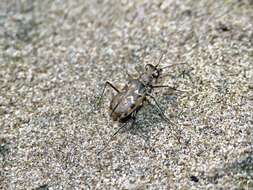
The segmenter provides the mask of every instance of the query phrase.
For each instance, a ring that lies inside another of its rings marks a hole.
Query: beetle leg
[[[135,124],[137,111],[134,111],[132,114],[131,118],[132,122],[130,127],[133,128],[134,124]]]
[[[116,105],[112,110],[110,116],[111,117],[118,106],[120,102],[119,101],[117,105],[116,103]]]
[[[135,78],[127,71],[127,68],[125,71],[128,77],[128,78],[133,79]]]
[[[134,120],[135,122],[135,118],[131,118],[128,122],[125,123],[114,132],[113,134],[104,146],[97,154],[98,155],[105,150],[105,149],[109,144],[116,134],[121,130],[127,126],[127,125],[130,121],[131,119],[132,124],[131,125],[132,127]]]
[[[155,106],[161,115],[163,119],[167,122],[172,125],[177,126],[177,125],[170,120],[167,116],[165,116],[164,112],[161,108],[158,102],[154,96],[150,94],[147,94],[147,96],[153,99],[155,103],[156,106]],[[178,134],[175,136],[180,144],[180,140],[179,135],[177,131],[173,130],[174,131]],[[147,100],[151,105],[153,105],[148,99]]]
[[[169,88],[169,90],[173,91],[177,91],[183,93],[188,91],[176,89],[177,88],[166,85],[155,85],[153,86],[151,87],[154,88],[167,88],[165,87]]]
[[[101,94],[97,102],[97,105],[100,105],[102,98],[104,94],[105,90],[108,85],[117,92],[119,93],[121,91],[117,89],[113,84],[108,81],[107,80],[104,86]]]
[[[168,88],[172,90],[178,90],[174,87],[172,87],[168,85],[153,85],[152,88]]]
[[[150,94],[147,95],[147,96],[153,99],[155,103],[157,109],[163,118],[163,119],[169,123],[173,124],[175,123],[173,123],[165,116],[164,112],[161,108],[158,102],[154,96]]]

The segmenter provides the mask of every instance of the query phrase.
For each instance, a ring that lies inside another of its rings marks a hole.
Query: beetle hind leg
[[[164,113],[164,112],[161,108],[158,102],[154,96],[150,94],[148,94],[148,97],[152,98],[154,100],[156,109],[157,109],[161,116],[163,120],[164,120],[169,123],[169,124],[173,126],[177,126],[177,124],[176,124],[169,119]],[[175,130],[173,130],[176,134],[177,135],[174,135],[180,144],[180,134],[178,134],[179,133]],[[147,100],[150,104],[154,106],[148,99]]]
[[[128,121],[123,124],[121,124],[123,125],[119,127],[113,134],[104,146],[97,154],[98,155],[102,153],[109,145],[109,144],[116,135],[124,128],[125,128],[130,121],[132,122],[131,125],[132,126],[133,125],[135,121],[135,117],[132,118]]]

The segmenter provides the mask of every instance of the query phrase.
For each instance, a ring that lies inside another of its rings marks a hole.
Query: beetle
[[[114,86],[111,82],[107,81],[104,86],[102,92],[100,96],[97,104],[100,105],[104,93],[107,86],[111,87],[116,93],[112,98],[109,108],[111,117],[113,121],[117,121],[123,125],[117,129],[113,134],[110,139],[104,147],[104,148],[97,153],[100,154],[109,144],[109,143],[114,136],[129,123],[133,126],[138,112],[143,106],[146,101],[152,105],[153,105],[150,100],[151,98],[155,102],[155,106],[162,117],[166,121],[171,124],[176,125],[168,119],[165,115],[158,103],[157,99],[151,94],[155,88],[171,87],[167,85],[157,85],[157,80],[161,77],[162,71],[166,68],[171,66],[166,66],[162,68],[158,68],[159,65],[163,56],[162,54],[160,58],[156,65],[150,64],[146,64],[144,72],[140,73],[137,78],[132,77],[129,73],[127,73],[130,79],[126,85],[120,90]],[[176,88],[171,88],[174,90]]]

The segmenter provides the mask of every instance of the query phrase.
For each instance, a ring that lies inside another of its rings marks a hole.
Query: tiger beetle
[[[145,65],[145,69],[143,73],[140,73],[136,79],[127,72],[127,74],[130,78],[129,82],[121,89],[116,88],[111,82],[107,81],[104,86],[101,94],[96,105],[100,105],[103,96],[105,91],[106,87],[111,87],[117,93],[112,98],[109,109],[110,111],[110,116],[112,117],[113,121],[117,121],[122,124],[113,134],[110,139],[98,153],[98,155],[107,147],[114,136],[129,123],[133,126],[136,118],[136,115],[140,109],[144,106],[144,102],[147,102],[152,105],[156,107],[161,116],[164,120],[170,124],[176,125],[170,121],[165,115],[161,108],[156,99],[152,94],[153,90],[157,88],[171,87],[167,85],[157,85],[157,81],[161,76],[163,69],[167,68],[172,66],[167,66],[162,68],[158,68],[159,65],[163,56],[162,54],[160,58],[156,65],[150,64]],[[154,105],[151,103],[150,99],[154,100]],[[171,89],[175,90],[174,88]]]

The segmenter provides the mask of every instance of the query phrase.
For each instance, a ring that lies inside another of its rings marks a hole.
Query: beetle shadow
[[[166,127],[170,127],[171,124],[163,118],[157,109],[154,105],[147,104],[140,110],[136,116],[136,120],[134,126],[133,126],[129,129],[129,133],[133,135],[136,135],[148,142],[151,137],[151,134],[154,129],[157,129],[161,131],[165,130]],[[169,106],[173,107],[177,107],[176,95],[168,95],[164,94],[162,95],[156,97],[156,98],[160,107],[164,112],[165,109],[166,111]],[[174,121],[174,119],[170,118],[170,116],[165,113],[164,113],[170,120]],[[175,126],[171,127],[175,129]]]

